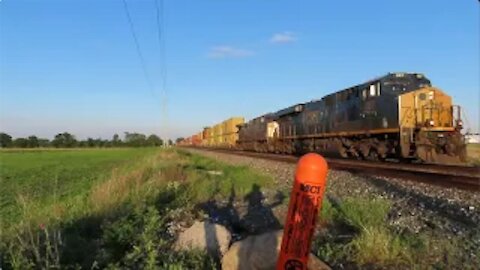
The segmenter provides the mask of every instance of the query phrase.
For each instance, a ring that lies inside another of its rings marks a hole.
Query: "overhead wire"
[[[157,31],[157,36],[160,50],[159,51],[159,56],[161,87],[161,95],[162,121],[164,125],[164,133],[166,140],[168,137],[168,109],[167,107],[168,103],[167,80],[166,55],[165,36],[164,9],[164,0],[155,0],[156,19]]]
[[[157,31],[157,36],[160,48],[160,72],[162,83],[162,91],[166,91],[166,61],[165,57],[166,53],[165,38],[165,33],[164,12],[163,14],[164,8],[164,1],[162,0],[155,0],[156,15]]]
[[[167,103],[168,105],[167,96],[167,77],[166,60],[165,55],[166,55],[164,19],[164,4],[163,0],[154,0],[156,15],[156,23],[157,37],[159,45],[159,59],[160,83],[161,115],[161,120],[164,126],[164,134],[165,142],[168,138],[168,116]],[[141,49],[137,34],[136,33],[132,17],[126,0],[122,0],[125,12],[135,46],[136,51],[142,70],[144,76],[149,89],[152,96],[157,97],[154,84],[149,74],[145,59]]]
[[[140,63],[146,82],[151,94],[155,96],[154,86],[148,72],[145,59],[142,53],[138,39],[130,12],[128,6],[127,2],[126,0],[122,0],[128,23],[129,23],[130,29],[131,34],[134,41],[137,55],[139,59]]]

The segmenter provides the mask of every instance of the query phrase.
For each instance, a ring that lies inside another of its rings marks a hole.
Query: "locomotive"
[[[441,90],[432,86],[430,80],[420,73],[397,72],[387,74],[383,76],[328,95],[318,100],[297,104],[287,108],[255,118],[238,126],[238,137],[235,148],[259,152],[294,154],[302,154],[308,152],[316,152],[329,155],[338,155],[345,158],[353,158],[373,160],[383,160],[389,158],[404,160],[417,160],[428,163],[461,163],[466,161],[466,146],[462,130],[461,110],[459,106],[452,103],[452,98]]]

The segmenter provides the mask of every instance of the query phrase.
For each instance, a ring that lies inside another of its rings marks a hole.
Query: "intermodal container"
[[[211,128],[209,127],[205,127],[203,130],[203,139],[208,139],[210,136]]]
[[[195,134],[194,136],[193,134],[191,141],[192,139],[192,145],[198,146],[202,142],[200,138],[199,138],[197,134]]]
[[[224,135],[223,134],[224,146],[228,147],[232,147],[235,146],[236,142],[238,139],[238,134],[236,133],[233,133]]]
[[[207,140],[207,145],[210,146],[214,146],[214,138],[213,137],[209,137]]]
[[[208,139],[213,139],[214,135],[215,136],[214,132],[214,128],[212,126],[208,131]]]
[[[221,136],[223,133],[223,126],[222,124],[218,124],[213,127],[213,137],[215,138]]]
[[[231,134],[236,133],[238,132],[238,128],[237,125],[245,123],[244,122],[244,118],[242,117],[233,117],[226,120],[222,123],[223,125],[223,134]]]
[[[188,137],[184,139],[182,144],[185,145],[190,145],[191,143],[191,137]]]

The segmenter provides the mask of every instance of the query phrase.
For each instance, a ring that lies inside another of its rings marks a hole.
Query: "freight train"
[[[420,73],[405,73],[396,72],[330,94],[320,99],[294,105],[284,109],[257,117],[247,122],[237,121],[233,138],[226,143],[208,143],[208,137],[200,139],[196,145],[229,147],[249,151],[292,154],[302,154],[308,152],[317,152],[326,155],[336,155],[346,158],[381,160],[392,158],[399,160],[416,160],[428,163],[462,163],[466,161],[466,146],[464,137],[461,132],[463,126],[460,106],[452,104],[452,98],[441,90],[432,86],[430,80]]]

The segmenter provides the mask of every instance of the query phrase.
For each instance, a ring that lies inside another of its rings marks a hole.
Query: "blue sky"
[[[171,137],[184,136],[235,115],[250,118],[300,102],[318,98],[329,93],[392,71],[411,71],[424,73],[438,87],[451,94],[456,102],[465,108],[470,125],[478,132],[479,110],[479,4],[477,0],[333,1],[209,1],[164,0],[163,24],[165,47],[163,59],[158,40],[154,0],[127,0],[148,73],[153,83],[153,89],[148,87],[133,41],[122,0],[44,0],[40,1],[2,0],[0,4],[0,129],[16,137],[34,134],[50,138],[60,131],[69,131],[81,138],[92,137],[110,138],[113,134],[134,131],[158,134]],[[162,65],[166,75],[167,110],[162,109]]]

